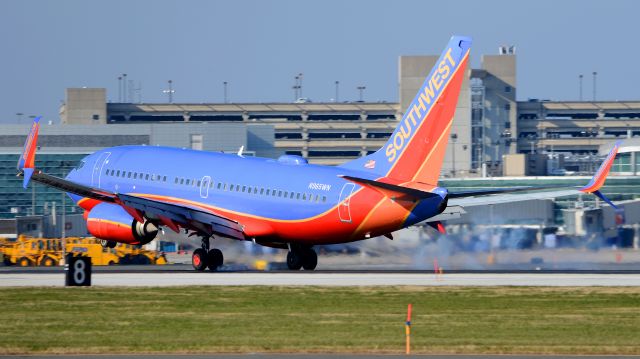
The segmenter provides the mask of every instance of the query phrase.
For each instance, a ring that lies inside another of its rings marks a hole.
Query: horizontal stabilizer
[[[341,175],[340,177],[367,188],[373,189],[394,200],[407,200],[411,201],[424,199],[428,198],[432,198],[439,195],[435,193],[429,192],[407,187],[392,184],[374,180],[367,179],[344,175]]]

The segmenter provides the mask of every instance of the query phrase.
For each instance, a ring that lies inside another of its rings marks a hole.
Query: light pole
[[[127,97],[126,84],[127,74],[125,73],[122,75],[123,81],[122,80],[123,85],[123,89],[122,94],[123,98],[123,102],[127,102]]]
[[[339,81],[335,81],[335,102],[339,102]]]
[[[358,85],[357,90],[359,90],[359,102],[363,102],[363,91],[367,88],[364,86],[359,86]]]
[[[18,123],[21,123],[22,121],[22,116],[25,114],[23,113],[20,112],[16,113],[16,114],[18,121]]]
[[[593,100],[595,103],[596,99],[596,82],[597,72],[595,71],[591,74],[593,74]]]
[[[452,143],[453,144],[452,149],[452,177],[455,177],[456,173],[455,162],[455,148],[456,148],[455,144],[458,137],[456,133],[452,133],[450,137],[451,137]]]
[[[298,90],[302,89],[301,88],[300,84],[300,75],[298,75],[293,78],[295,79],[293,87],[292,88],[294,91],[294,97],[293,101],[296,102],[297,99],[301,97],[301,96],[298,95]]]
[[[173,101],[173,93],[175,92],[172,88],[172,80],[168,80],[168,86],[169,86],[168,90],[163,90],[163,93],[166,93],[168,96],[168,103],[172,103]]]
[[[581,73],[579,76],[579,100],[582,101],[583,99],[583,76]]]
[[[118,76],[118,102],[121,103],[122,101],[122,76]]]
[[[228,82],[226,81],[223,82],[224,92],[224,103],[228,103]]]
[[[299,73],[298,76],[299,82],[298,86],[299,90],[299,97],[302,98],[303,96],[302,87],[303,73]]]

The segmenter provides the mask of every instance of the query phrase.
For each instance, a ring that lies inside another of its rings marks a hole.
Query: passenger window
[[[220,190],[222,186],[222,185],[221,181],[219,184],[218,182],[217,189]]]
[[[225,190],[227,190],[227,185],[225,182],[223,185],[223,190],[227,191]]]
[[[150,178],[149,174],[145,174],[145,180],[149,180],[149,176]]]
[[[282,191],[280,190],[278,190],[278,197],[282,197]]]
[[[294,198],[295,193],[294,192],[290,192],[290,194],[289,198],[292,199]]]
[[[240,185],[236,185],[236,192],[240,192],[240,188],[241,189]]]
[[[327,197],[325,196],[322,197],[322,202],[325,203],[327,199]]]
[[[307,199],[307,195],[308,194],[304,193],[302,195],[302,200],[306,200]]]
[[[132,172],[127,172],[127,178],[131,178],[132,176]]]
[[[184,183],[184,178],[181,178],[180,180],[180,184],[183,185]]]
[[[167,182],[167,176],[164,176],[163,178],[163,182]]]
[[[195,184],[200,182],[198,180],[197,182],[194,178],[192,181],[192,186],[196,187],[195,186],[197,185]]]
[[[300,200],[301,196],[301,194],[300,193],[296,193],[296,199],[299,200]]]
[[[263,195],[264,193],[264,188],[261,188],[260,191],[260,195]]]
[[[197,186],[200,187],[201,186],[201,182],[199,179],[197,182]]]
[[[230,184],[229,189],[229,191],[233,191],[234,189],[234,184]]]
[[[120,175],[120,170],[118,170],[117,173],[117,177],[121,176]]]
[[[254,194],[258,194],[258,187],[254,187]]]
[[[177,177],[176,177],[174,181],[174,184],[178,184],[178,180],[179,181]]]
[[[209,187],[212,188],[214,187],[214,181],[212,180],[210,180]]]
[[[245,192],[246,190],[246,186],[242,186],[242,192]]]
[[[320,196],[318,195],[316,195],[315,200],[316,204],[317,203],[319,202]]]

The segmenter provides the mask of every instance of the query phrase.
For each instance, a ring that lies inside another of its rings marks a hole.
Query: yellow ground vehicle
[[[156,252],[146,250],[130,245],[120,244],[114,248],[105,248],[94,238],[66,238],[66,253],[71,253],[75,255],[92,257],[92,265],[137,264],[167,264],[166,259],[163,254],[156,256]],[[0,242],[0,250],[4,256],[5,264],[13,264],[21,266],[51,266],[58,265],[61,261],[63,253],[62,248],[62,239],[52,239],[20,237],[15,241],[8,241]]]
[[[156,257],[156,252],[151,251],[143,249],[138,246],[120,243],[114,249],[119,255],[121,264],[166,264],[167,262],[164,253]]]
[[[59,261],[57,253],[62,250],[60,240],[56,239],[28,238],[20,236],[16,241],[11,242],[9,241],[5,242],[1,249],[4,256],[5,263],[10,264],[15,264],[21,266],[28,266],[39,265],[50,266],[57,265]]]

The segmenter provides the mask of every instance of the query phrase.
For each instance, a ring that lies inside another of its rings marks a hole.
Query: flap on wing
[[[367,188],[373,189],[381,193],[385,196],[395,200],[411,200],[409,201],[417,200],[439,196],[438,194],[417,189],[383,182],[374,180],[367,179],[344,175],[341,175],[340,177]]]
[[[144,213],[145,217],[152,218],[156,218],[164,222],[168,219],[185,227],[194,228],[209,234],[214,234],[234,239],[245,240],[242,226],[238,222],[208,211],[191,206],[166,202],[154,199],[150,199],[132,195],[119,194],[118,197],[123,206],[129,207]]]

